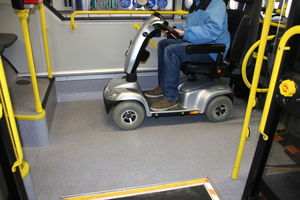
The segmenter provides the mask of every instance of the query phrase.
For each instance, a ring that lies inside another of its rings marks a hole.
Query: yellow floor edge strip
[[[219,198],[216,192],[213,188],[208,178],[202,178],[204,179],[200,179],[187,181],[157,185],[138,188],[128,189],[126,189],[104,193],[93,193],[77,195],[73,195],[62,197],[61,200],[94,200],[107,199],[111,199],[121,197],[131,196],[149,193],[152,192],[158,192],[172,190],[176,189],[183,188],[200,185],[204,185],[207,191],[210,195],[213,200],[219,200]]]

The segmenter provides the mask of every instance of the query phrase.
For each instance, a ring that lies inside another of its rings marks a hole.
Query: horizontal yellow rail
[[[151,14],[154,12],[152,11],[76,11],[72,13],[71,18],[71,24],[70,29],[75,29],[79,28],[75,25],[75,16],[79,14]],[[172,14],[181,16],[184,15],[188,14],[188,12],[180,9],[176,10],[178,11],[157,11],[158,13],[163,14]]]
[[[275,9],[273,12],[277,14],[279,14],[283,16],[285,15],[287,6],[287,2],[285,2],[282,7],[281,9]],[[287,26],[283,24],[279,24],[274,22],[270,22],[270,26],[281,27],[279,28],[285,29],[286,27]],[[265,21],[261,20],[260,19],[260,23],[262,23]]]
[[[274,23],[276,22],[271,22],[270,25],[276,27],[278,27],[284,29],[286,28],[286,25],[282,24]],[[265,20],[260,20],[260,24],[261,22],[263,25],[264,21]]]
[[[46,111],[43,109],[42,108],[42,112],[35,115],[15,115],[16,120],[26,120],[31,121],[43,119],[46,115]]]

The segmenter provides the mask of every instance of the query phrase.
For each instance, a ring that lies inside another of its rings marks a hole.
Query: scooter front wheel
[[[225,96],[220,96],[213,98],[208,104],[206,108],[205,114],[208,119],[214,122],[218,122],[226,120],[232,111],[233,107],[232,102],[229,97]]]
[[[132,101],[126,101],[119,103],[114,109],[112,113],[113,120],[116,125],[120,128],[126,130],[134,129],[138,127],[143,121],[145,116],[145,112],[143,107],[140,103]]]

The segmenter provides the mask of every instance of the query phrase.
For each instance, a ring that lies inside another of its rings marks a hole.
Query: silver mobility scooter
[[[213,52],[218,53],[218,60],[212,64],[186,62],[181,64],[181,68],[182,72],[189,76],[181,78],[181,82],[178,88],[179,93],[178,106],[165,111],[153,111],[148,107],[153,103],[153,99],[145,97],[144,93],[137,81],[137,68],[140,62],[146,61],[150,53],[146,49],[149,39],[163,30],[167,30],[175,35],[179,33],[169,27],[162,15],[154,11],[152,15],[145,22],[136,35],[133,41],[132,40],[126,53],[126,57],[124,69],[126,75],[115,76],[105,88],[103,93],[106,112],[108,113],[112,110],[113,121],[119,128],[128,130],[137,128],[143,121],[145,116],[150,117],[170,116],[179,115],[201,114],[205,113],[206,117],[213,122],[217,122],[226,120],[232,111],[232,104],[234,96],[228,83],[219,77],[230,76],[230,73],[240,60],[246,39],[250,20],[250,16],[241,11],[233,10],[228,10],[229,24],[229,31],[231,35],[231,47],[226,57],[226,64],[223,60],[222,53],[225,49],[225,45],[221,44],[213,45],[192,45],[187,47],[187,54],[202,53],[209,53]],[[149,7],[147,0],[137,0],[138,4]]]

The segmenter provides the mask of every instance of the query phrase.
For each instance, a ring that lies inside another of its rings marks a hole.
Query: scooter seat
[[[190,62],[186,62],[181,65],[181,70],[184,74],[188,75],[189,74],[210,74],[212,73],[214,69],[216,64],[214,63],[208,63]]]
[[[231,38],[231,42],[230,47],[225,58],[223,58],[223,54],[225,50],[225,44],[194,45],[189,45],[186,50],[187,54],[217,53],[217,59],[215,63],[188,62],[181,63],[181,69],[184,74],[188,75],[192,75],[194,78],[196,74],[208,75],[209,78],[214,81],[218,81],[220,77],[228,77],[234,68],[238,67],[238,65],[242,58],[242,54],[246,43],[250,22],[250,15],[243,11],[237,10],[228,10],[228,30],[230,34]]]

